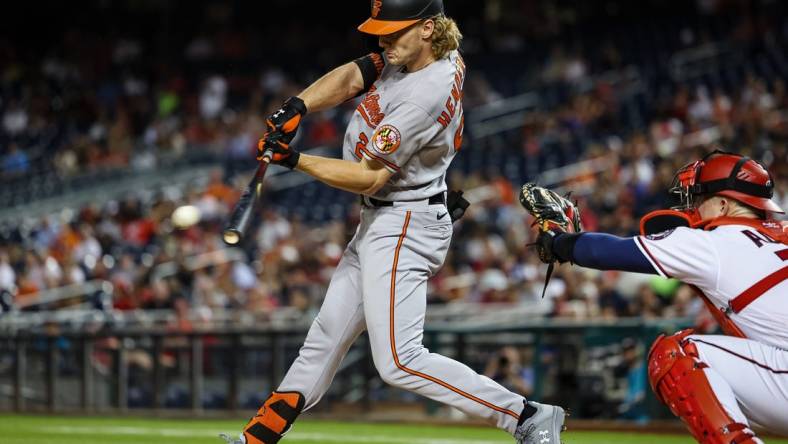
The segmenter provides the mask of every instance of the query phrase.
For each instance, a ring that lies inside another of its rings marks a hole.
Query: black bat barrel
[[[261,163],[248,186],[242,194],[233,211],[223,232],[223,239],[226,244],[231,245],[238,245],[246,235],[256,212],[262,191],[263,178],[268,165],[267,161]]]

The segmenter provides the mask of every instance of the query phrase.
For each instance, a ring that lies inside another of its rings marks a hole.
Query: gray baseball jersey
[[[484,418],[504,430],[514,434],[525,399],[459,362],[429,351],[422,344],[428,279],[443,265],[454,229],[444,204],[429,204],[427,198],[446,189],[444,178],[450,162],[460,145],[462,133],[462,89],[465,67],[456,50],[447,58],[436,61],[416,72],[406,73],[398,66],[380,66],[380,76],[357,109],[345,136],[344,159],[357,162],[363,157],[377,160],[394,173],[386,186],[373,197],[394,202],[390,207],[365,206],[362,210],[360,223],[332,278],[323,304],[296,359],[278,388],[280,392],[299,392],[305,396],[305,410],[314,406],[326,391],[349,348],[362,331],[368,331],[374,364],[385,382],[447,404],[467,413]]]
[[[446,190],[445,175],[450,163],[461,144],[464,119],[461,102],[465,66],[458,52],[453,50],[447,57],[437,61],[418,71],[411,73],[406,72],[403,66],[388,65],[381,57],[379,77],[361,101],[351,119],[344,136],[343,159],[357,161],[364,157],[380,161],[393,174],[388,183],[372,197],[388,201],[424,199]]]

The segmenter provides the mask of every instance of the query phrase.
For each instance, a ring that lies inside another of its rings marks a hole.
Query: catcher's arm
[[[638,247],[634,237],[621,237],[603,233],[584,232],[579,234],[559,234],[553,240],[552,247],[557,256],[561,256],[567,261],[588,268],[603,270],[614,270],[653,274],[658,274],[655,268]]]
[[[653,266],[637,246],[634,238],[625,238],[602,233],[593,233],[581,232],[580,213],[576,204],[548,189],[529,183],[522,187],[520,194],[520,202],[527,211],[534,216],[539,232],[535,245],[541,261],[548,264],[569,262],[585,267],[604,270],[618,270],[654,274],[658,274]]]

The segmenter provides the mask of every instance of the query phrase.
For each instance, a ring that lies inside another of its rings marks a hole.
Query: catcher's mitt
[[[547,265],[560,260],[554,253],[552,247],[553,237],[561,233],[580,233],[583,229],[580,220],[580,211],[574,203],[568,199],[569,195],[561,196],[555,192],[539,186],[534,183],[526,183],[520,190],[520,203],[535,219],[534,223],[539,229],[539,236],[536,242],[536,248],[539,254],[539,259]]]
[[[527,183],[521,188],[519,199],[522,206],[535,218],[535,222],[539,227],[540,232],[548,231],[574,233],[582,231],[579,208],[566,196],[561,196],[550,190],[532,183]]]
[[[536,242],[532,245],[536,247],[540,260],[548,265],[542,297],[544,297],[554,266],[555,261],[564,262],[556,254],[553,248],[553,238],[561,233],[579,233],[582,229],[579,210],[576,205],[568,199],[568,195],[561,196],[550,190],[532,183],[527,183],[521,188],[519,199],[521,204],[535,219],[534,225],[538,226],[539,232]]]

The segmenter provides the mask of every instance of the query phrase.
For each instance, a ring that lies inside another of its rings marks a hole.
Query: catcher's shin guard
[[[260,408],[257,413],[244,428],[243,434],[247,444],[276,444],[289,429],[304,407],[305,399],[301,393],[295,392],[273,392]]]
[[[754,444],[758,443],[745,424],[735,422],[724,409],[712,389],[703,369],[709,367],[699,360],[696,345],[684,339],[694,332],[690,329],[681,331],[671,336],[660,335],[652,345],[648,359],[648,375],[651,386],[658,398],[677,416],[685,423],[696,440],[702,444]]]

